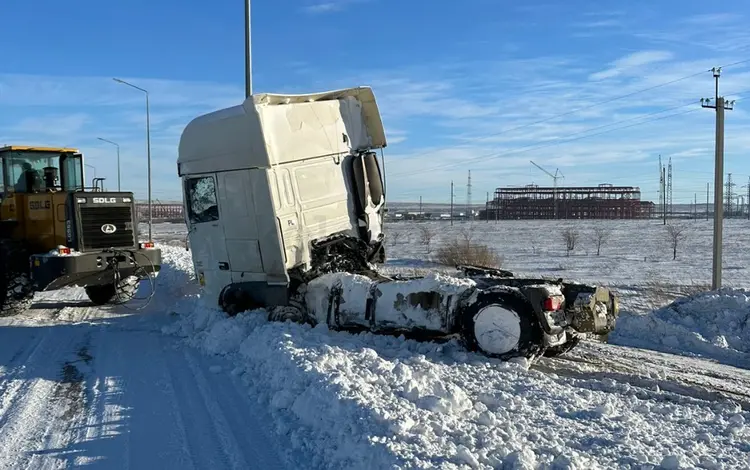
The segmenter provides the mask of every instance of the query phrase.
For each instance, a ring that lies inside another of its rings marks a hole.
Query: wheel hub
[[[479,348],[487,353],[494,354],[504,354],[510,352],[518,346],[521,336],[520,316],[514,311],[508,309],[496,304],[492,304],[483,308],[476,314],[474,322],[474,332]]]

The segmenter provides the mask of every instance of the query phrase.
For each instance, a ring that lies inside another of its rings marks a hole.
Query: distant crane
[[[548,175],[553,179],[553,204],[554,218],[556,219],[558,218],[557,209],[557,186],[558,188],[557,180],[560,178],[564,178],[564,176],[557,167],[554,175],[534,162],[530,160],[531,164],[532,164],[539,169]]]

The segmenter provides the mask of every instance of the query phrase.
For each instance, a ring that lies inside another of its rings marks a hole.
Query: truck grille
[[[132,216],[131,207],[80,207],[81,221],[81,241],[83,250],[134,247],[134,242]],[[107,224],[115,225],[116,229],[113,233],[105,233],[101,228]]]

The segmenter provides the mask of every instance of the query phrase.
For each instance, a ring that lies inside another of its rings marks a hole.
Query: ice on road
[[[45,296],[24,316],[1,320],[0,326],[0,468],[11,469],[88,467],[101,468],[217,469],[284,468],[283,452],[269,434],[267,417],[235,377],[230,374],[231,368],[223,359],[204,355],[175,338],[161,334],[159,328],[168,318],[164,315],[125,315],[91,307],[81,290],[67,290]]]

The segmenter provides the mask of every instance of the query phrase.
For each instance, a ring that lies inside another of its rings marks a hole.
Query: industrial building
[[[480,217],[501,220],[536,219],[627,219],[650,218],[655,214],[655,203],[648,201],[641,201],[641,193],[639,187],[621,186],[614,186],[610,184],[601,184],[594,187],[541,187],[533,184],[521,187],[511,187],[497,188]]]

